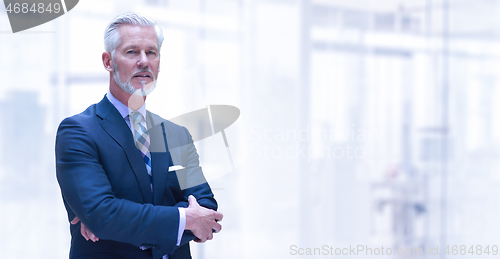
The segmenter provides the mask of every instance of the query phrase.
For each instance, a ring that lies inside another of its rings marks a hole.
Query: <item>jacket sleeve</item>
[[[172,252],[176,249],[177,235],[179,223],[179,213],[177,207],[157,206],[150,204],[142,204],[123,199],[115,198],[109,180],[99,161],[98,150],[94,139],[90,136],[88,128],[83,126],[76,118],[66,118],[60,125],[57,132],[55,149],[56,155],[56,174],[66,206],[87,226],[90,231],[100,238],[128,243],[138,247],[142,246],[151,247],[155,258]]]
[[[177,173],[178,178],[180,182],[184,181],[183,185],[187,187],[184,191],[184,200],[179,202],[177,206],[184,207],[188,207],[188,196],[193,195],[201,206],[211,209],[216,210],[218,206],[211,189],[204,176],[200,165],[199,164],[199,157],[191,136],[187,129],[183,127],[186,134],[187,144],[181,149],[185,158],[185,162],[184,169]]]
[[[183,128],[186,134],[186,145],[182,146],[182,155],[185,159],[184,169],[177,173],[177,176],[180,182],[185,181],[183,184],[189,188],[184,189],[183,200],[178,201],[175,207],[189,207],[188,198],[191,194],[196,198],[198,203],[202,206],[210,209],[217,210],[218,206],[210,187],[203,175],[202,169],[199,163],[199,156],[197,152],[191,136],[188,130],[184,126]],[[196,238],[192,232],[188,230],[185,230],[180,244],[182,245]]]

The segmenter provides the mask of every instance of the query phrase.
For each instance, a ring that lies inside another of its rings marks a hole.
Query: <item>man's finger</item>
[[[221,231],[222,227],[219,223],[214,223],[212,227],[214,231],[214,233],[219,233]]]
[[[191,194],[188,198],[189,207],[192,207],[198,205],[198,204],[195,197],[192,195]]]
[[[221,221],[223,218],[223,214],[219,212],[214,212],[214,219],[217,221]]]
[[[96,242],[95,238],[97,237],[91,232],[87,229],[87,235],[89,236],[90,240],[93,240],[91,241]]]
[[[92,240],[91,233],[89,232],[87,232],[87,236],[88,236],[90,241],[94,242],[93,238]]]
[[[81,233],[84,238],[85,238],[88,242],[89,238],[86,232],[86,228],[83,223],[82,225],[81,223]]]
[[[71,224],[77,224],[79,222],[79,218],[77,217],[75,217],[71,222]]]

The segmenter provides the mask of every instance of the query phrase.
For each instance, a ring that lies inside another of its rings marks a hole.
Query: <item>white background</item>
[[[289,247],[312,248],[326,245],[340,248],[358,245],[391,248],[421,247],[426,255],[429,247],[439,245],[442,259],[445,245],[500,245],[499,225],[500,85],[500,2],[481,0],[356,0],[289,0],[192,0],[106,1],[82,0],[73,10],[55,20],[13,35],[4,6],[0,7],[0,145],[0,258],[67,258],[69,247],[69,225],[55,176],[54,141],[58,124],[63,118],[82,111],[91,104],[99,101],[107,91],[109,76],[102,66],[103,34],[106,25],[117,15],[127,11],[137,11],[154,19],[163,29],[165,37],[161,55],[161,70],[157,88],[148,100],[148,108],[168,119],[213,104],[233,105],[241,110],[240,118],[225,131],[237,169],[231,169],[220,133],[196,143],[208,178],[224,215],[223,230],[212,241],[192,247],[194,258],[281,258],[297,257]],[[481,256],[466,254],[464,258]]]

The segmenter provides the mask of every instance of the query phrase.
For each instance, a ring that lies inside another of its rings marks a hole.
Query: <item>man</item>
[[[217,204],[210,188],[204,179],[192,139],[187,129],[162,119],[145,108],[146,95],[154,89],[158,75],[160,62],[160,50],[163,39],[161,29],[151,20],[138,14],[126,13],[114,19],[105,30],[105,52],[101,55],[104,66],[110,74],[109,91],[99,103],[90,106],[84,112],[62,120],[58,130],[56,140],[56,173],[71,226],[71,241],[70,258],[190,258],[189,241],[204,242],[213,238],[213,233],[221,231],[221,225],[216,222],[222,220],[222,213],[216,212]]]

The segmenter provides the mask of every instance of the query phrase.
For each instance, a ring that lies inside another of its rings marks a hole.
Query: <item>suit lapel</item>
[[[132,132],[118,111],[109,101],[105,96],[102,101],[97,104],[96,111],[96,115],[101,119],[100,124],[110,137],[112,137],[122,148],[126,154],[129,163],[134,173],[142,194],[145,203],[153,203],[149,178],[141,152],[136,147],[133,140]],[[152,159],[153,164],[155,159]]]
[[[168,170],[169,164],[164,162],[168,161],[168,153],[162,152],[155,152],[151,153],[152,159],[152,166],[153,186],[154,200],[154,204],[162,204],[164,196],[165,189],[167,185]]]
[[[165,190],[167,186],[169,164],[170,156],[168,148],[166,148],[166,138],[164,134],[163,126],[162,121],[158,119],[151,115],[151,113],[147,112],[147,118],[148,130],[150,137],[151,141],[150,150],[152,158],[152,172],[153,182],[154,204],[162,204]]]

